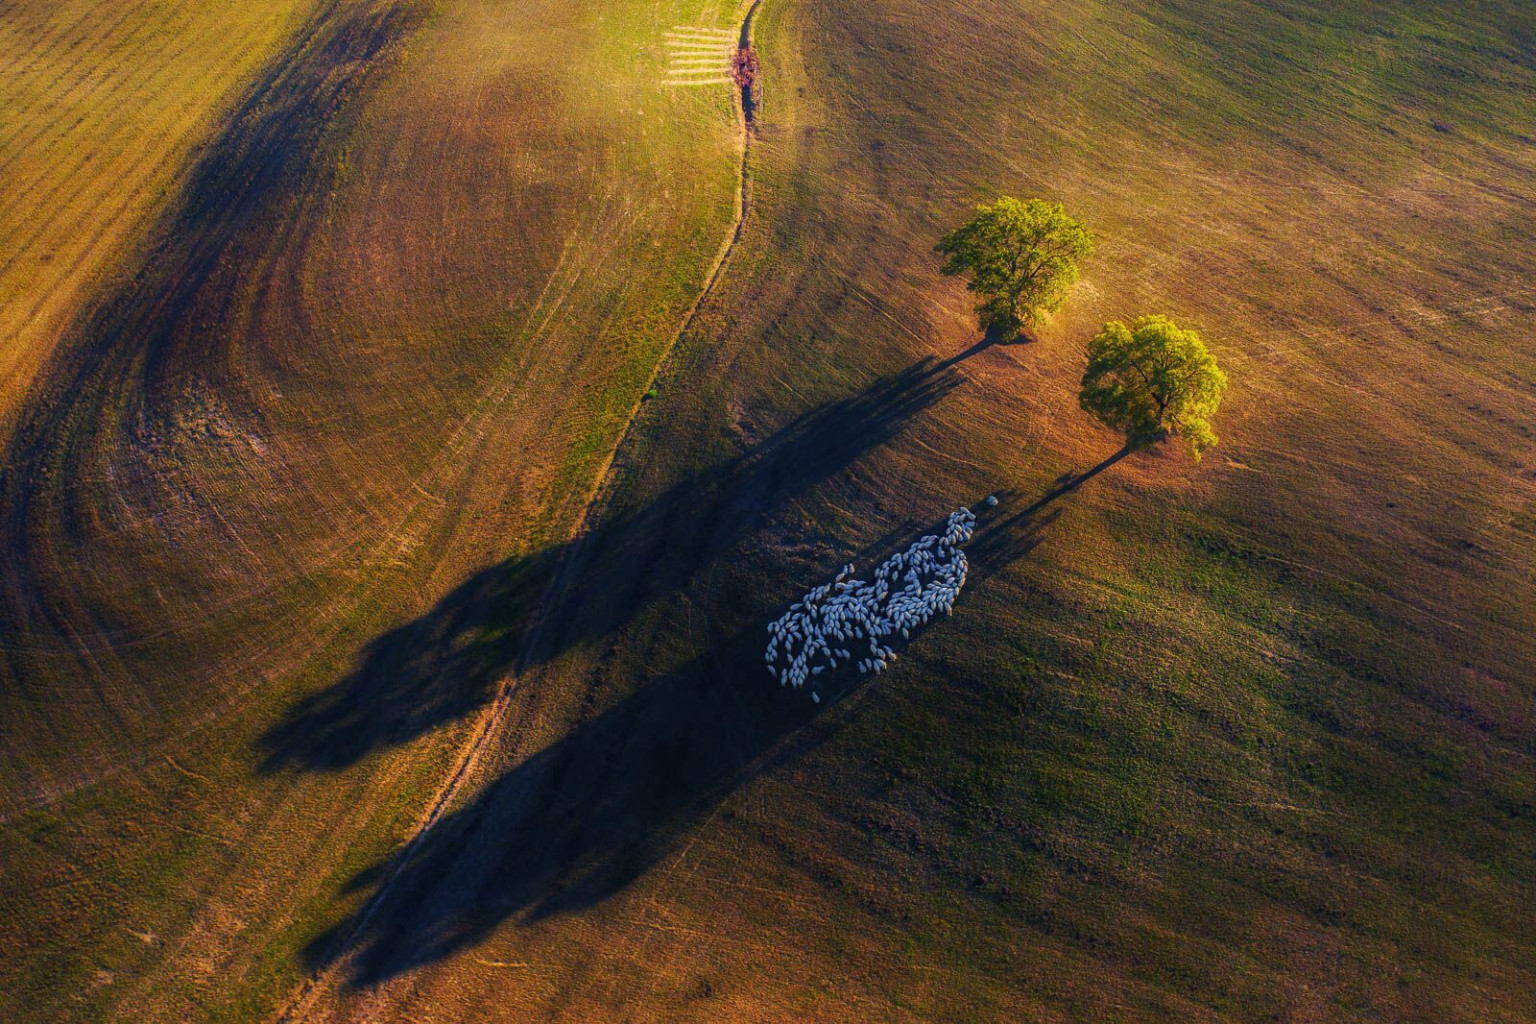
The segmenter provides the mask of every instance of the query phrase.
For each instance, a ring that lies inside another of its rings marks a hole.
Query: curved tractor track
[[[232,525],[221,502],[192,482],[207,466],[201,446],[248,473],[262,461],[238,456],[259,445],[265,414],[244,387],[246,370],[226,338],[212,338],[209,326],[237,319],[250,331],[272,290],[291,283],[274,269],[280,252],[291,252],[316,230],[323,201],[311,198],[323,181],[326,148],[334,126],[351,124],[405,40],[424,22],[422,10],[407,0],[349,7],[334,0],[319,7],[285,54],[264,73],[192,170],[184,196],[150,233],[158,241],[137,272],[72,332],[80,344],[63,347],[29,395],[0,476],[0,518],[6,534],[0,590],[0,677],[62,676],[65,702],[101,703],[116,728],[142,714],[139,659],[198,646],[222,611],[260,598],[278,585],[254,572],[194,570],[217,600],[170,608],[130,554],[136,541],[162,534],[161,550],[224,545],[247,567],[260,563],[248,544],[264,542]],[[130,755],[109,763],[81,758],[69,772],[29,786],[28,802],[45,804],[144,759]],[[223,676],[259,679],[256,666],[292,651],[296,630],[258,628],[256,648]],[[263,476],[251,475],[243,486],[255,494],[278,493],[277,480],[292,482],[299,501],[318,501],[300,473],[278,452]],[[244,266],[261,267],[262,290],[243,310],[232,284]],[[170,592],[190,579],[187,562],[172,564],[165,555]],[[127,692],[105,696],[81,681],[100,676]],[[114,618],[131,605],[141,620],[131,625]],[[248,682],[223,693],[232,700],[255,682]],[[77,575],[100,594],[78,588]],[[55,667],[88,665],[89,673]]]
[[[568,341],[591,311],[582,302],[596,267],[620,264],[634,219],[622,190],[588,194],[583,180],[552,196],[536,161],[510,209],[547,208],[575,195],[582,201],[539,236],[512,221],[510,252],[524,261],[518,292],[496,307],[523,310],[504,336],[474,352],[475,384],[444,417],[429,403],[405,407],[407,428],[426,421],[413,465],[360,473],[355,429],[318,454],[304,449],[303,434],[330,433],[331,421],[270,424],[269,381],[283,381],[271,335],[323,336],[335,326],[312,323],[312,251],[335,252],[355,238],[332,235],[331,165],[376,93],[388,88],[388,67],[401,49],[418,47],[425,16],[414,0],[378,0],[377,4],[325,4],[229,119],[193,173],[186,201],[155,232],[164,239],[142,270],[80,328],[78,342],[27,400],[30,414],[10,442],[0,485],[0,521],[6,528],[0,589],[0,675],[24,725],[15,735],[43,735],[55,727],[27,692],[53,686],[52,705],[79,705],[91,734],[72,758],[35,757],[21,740],[0,821],[141,766],[239,706],[247,693],[321,653],[404,567],[432,554],[463,515],[460,500],[489,446],[499,459],[545,448],[537,429],[508,418],[522,393],[565,390],[580,368]],[[730,239],[712,254],[708,235],[687,257],[712,286],[742,220],[744,193],[737,196]],[[394,388],[369,379],[358,391],[371,406],[345,410],[355,422],[394,416]],[[652,380],[675,339],[662,322],[643,367]],[[341,291],[354,267],[321,265],[322,298]],[[690,324],[700,298],[680,291],[668,304]],[[585,507],[593,497],[568,488],[559,519]],[[367,336],[334,338],[337,352],[368,351]],[[152,690],[148,680],[195,675],[198,683]],[[534,155],[560,151],[553,134],[532,137]],[[617,435],[638,411],[638,398],[610,420]],[[446,259],[429,237],[416,264]],[[401,363],[409,380],[435,369],[431,364]],[[578,477],[603,479],[608,460]],[[364,292],[358,317],[375,315]],[[255,456],[239,446],[267,444]]]
[[[531,626],[509,672],[499,681],[494,697],[481,714],[454,765],[428,805],[411,839],[393,861],[394,865],[347,930],[336,936],[332,946],[341,951],[352,949],[424,841],[445,817],[475,775],[484,755],[503,734],[518,687],[527,667],[537,663],[552,620],[551,611],[569,604],[571,593],[582,577],[591,554],[592,522],[612,483],[615,460],[631,434],[645,402],[637,398],[618,440],[608,453],[594,479],[559,566],[540,597]],[[740,160],[735,219],[702,288],[668,343],[640,394],[644,395],[667,368],[677,344],[694,325],[702,308],[714,291],[742,237],[750,204],[750,152],[754,129],[750,86],[736,90],[736,108],[740,132]],[[348,962],[346,957],[326,955],[274,1017],[284,1023],[305,1019]],[[751,45],[753,20],[762,0],[755,0],[742,19],[739,36],[742,49]]]

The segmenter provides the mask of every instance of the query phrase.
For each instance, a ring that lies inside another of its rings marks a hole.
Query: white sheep
[[[942,533],[926,535],[878,566],[871,582],[853,579],[854,565],[844,565],[831,582],[811,589],[768,629],[771,637],[765,653],[765,665],[784,682],[800,687],[807,679],[853,661],[853,654],[842,646],[832,647],[833,640],[842,645],[853,639],[868,639],[871,653],[856,663],[860,673],[884,671],[895,656],[893,650],[881,641],[898,633],[909,639],[911,629],[930,621],[939,609],[952,615],[955,600],[966,580],[968,565],[960,548],[973,534],[975,516],[964,508],[950,516]],[[780,667],[781,651],[788,664]]]

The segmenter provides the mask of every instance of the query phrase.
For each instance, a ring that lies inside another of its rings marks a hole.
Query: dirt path
[[[589,527],[611,484],[614,461],[630,436],[644,403],[638,396],[626,419],[625,427],[598,469],[572,533],[567,552],[540,599],[534,622],[510,670],[498,685],[496,695],[481,714],[456,763],[434,795],[393,871],[382,881],[352,928],[337,939],[337,949],[351,949],[423,842],[444,817],[473,775],[493,740],[500,738],[526,666],[535,664],[550,621],[549,610],[561,606],[572,587],[582,578],[588,555]],[[753,132],[752,107],[745,90],[736,92],[736,109],[740,132],[740,160],[735,217],[730,231],[715,260],[705,284],[655,364],[639,396],[646,394],[665,370],[680,339],[692,328],[704,303],[711,296],[743,234],[750,203],[750,151]],[[273,1017],[276,1022],[305,1020],[348,961],[344,956],[331,959],[304,980]],[[754,0],[740,27],[741,46],[750,44],[753,19],[762,0]]]

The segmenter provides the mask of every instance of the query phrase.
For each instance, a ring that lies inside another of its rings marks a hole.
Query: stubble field
[[[252,99],[235,100],[147,238],[159,240],[82,314],[23,403],[6,465],[4,1004],[30,1018],[559,1019],[1524,1020],[1535,1014],[1532,570],[1536,567],[1536,440],[1532,436],[1533,22],[1519,5],[1138,3],[764,4],[753,25],[765,77],[747,164],[750,201],[738,244],[675,347],[736,216],[740,131],[728,86],[671,86],[683,41],[733,29],[744,10],[692,5],[335,5],[275,46]],[[847,560],[864,567],[989,492],[1001,496],[970,546],[974,572],[953,616],[916,635],[894,670],[818,708],[779,692],[760,666],[764,623]],[[1201,330],[1232,379],[1214,450],[1198,467],[1172,448],[1127,456],[1074,408],[1084,340],[1106,319],[1157,310]],[[1063,312],[1028,345],[979,345],[963,290],[935,274],[934,240],[996,193],[1059,199],[1097,231],[1101,246]]]

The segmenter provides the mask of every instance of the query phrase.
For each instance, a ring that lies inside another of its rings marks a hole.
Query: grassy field
[[[161,212],[204,135],[279,47],[287,43],[317,5],[307,0],[260,0],[228,9],[187,3],[129,2],[102,11],[97,3],[9,2],[0,15],[0,108],[6,115],[0,138],[0,229],[6,242],[0,277],[0,434],[12,424],[25,389],[92,291],[110,272],[114,258],[146,241],[144,227]]]
[[[1528,238],[1536,147],[1519,132],[1536,80],[1514,11],[1242,6],[1213,30],[1205,7],[1162,5],[805,5],[768,2],[758,31],[767,84],[744,244],[641,421],[572,593],[485,784],[416,850],[361,873],[359,886],[395,879],[347,953],[333,1016],[637,1019],[1527,1020],[1533,1007],[1531,598],[1533,465]],[[823,714],[763,692],[761,622],[848,558],[865,566],[963,501],[1006,495],[973,544],[976,578],[955,617],[923,634],[896,669]],[[1218,450],[1199,468],[1170,451],[1126,458],[1035,509],[1117,449],[1073,409],[1082,342],[1103,319],[1156,308],[1202,329],[1233,377]],[[1059,198],[1096,228],[1103,243],[1071,305],[1036,344],[973,352],[965,295],[935,275],[931,243],[973,203],[1001,191]]]
[[[737,185],[737,122],[725,87],[671,87],[682,25],[733,27],[734,5],[338,4],[292,32],[221,122],[155,227],[153,256],[119,267],[25,403],[5,466],[4,767],[1,1016],[76,1019],[467,1019],[1527,1020],[1536,1017],[1536,641],[1536,440],[1532,425],[1536,22],[1521,5],[1107,3],[763,2],[755,32],[765,71],[742,238],[641,411],[578,541],[568,531],[730,230]],[[760,667],[763,622],[847,560],[866,567],[952,510],[995,491],[956,615],[917,635],[893,671],[819,709],[777,691]],[[1105,463],[1119,443],[1074,410],[1084,342],[1104,319],[1157,310],[1201,330],[1232,379],[1214,450],[1199,467],[1171,448]],[[1097,231],[1101,247],[1063,313],[1030,345],[977,346],[964,291],[936,275],[933,240],[997,192],[1059,199]],[[496,721],[431,829],[403,846],[488,715]]]
[[[6,456],[3,649],[3,947],[10,951],[0,1017],[247,1017],[273,1005],[305,969],[294,952],[327,922],[349,864],[388,848],[413,825],[470,725],[499,687],[521,623],[480,634],[507,610],[473,589],[480,570],[564,537],[719,254],[736,216],[740,131],[729,89],[668,86],[668,32],[678,25],[733,26],[734,5],[415,4],[345,0],[321,7],[252,64],[245,91],[212,116],[175,191],[138,229],[144,250],[101,251],[104,280],[24,398]],[[130,35],[153,33],[170,5],[147,5]],[[348,685],[368,699],[339,713],[324,694]],[[515,610],[541,582],[532,574],[502,595]],[[173,10],[160,45],[188,45]]]

